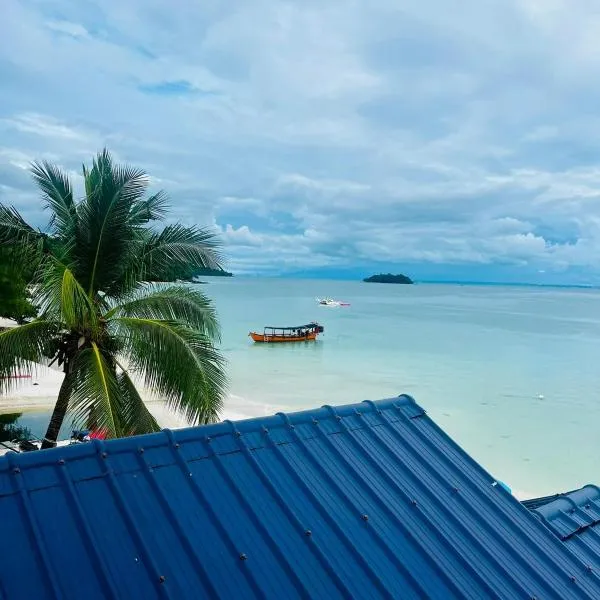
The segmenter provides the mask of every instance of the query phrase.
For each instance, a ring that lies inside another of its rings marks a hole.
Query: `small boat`
[[[265,343],[283,343],[298,342],[315,341],[318,335],[324,331],[324,327],[316,322],[312,322],[305,325],[290,327],[265,327],[263,333],[251,332],[248,335],[252,338],[254,342]]]
[[[316,298],[317,303],[321,305],[334,307],[341,306],[350,306],[350,303],[345,302],[332,299],[333,298]]]

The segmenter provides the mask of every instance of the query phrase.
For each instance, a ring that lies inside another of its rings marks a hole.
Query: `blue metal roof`
[[[533,512],[579,559],[588,568],[600,573],[600,488],[594,485],[587,485],[580,489],[560,495],[553,500],[535,508]]]
[[[265,599],[412,598],[600,598],[600,581],[595,571],[588,571],[560,540],[464,452],[407,395],[393,399],[220,424],[104,442],[99,441],[0,459],[0,512],[4,545],[0,562],[0,599],[82,598]]]

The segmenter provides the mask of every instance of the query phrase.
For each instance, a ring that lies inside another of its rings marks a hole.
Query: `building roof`
[[[5,548],[0,565],[0,598],[87,598],[197,599],[394,598],[600,598],[600,581],[596,572],[589,572],[561,541],[460,448],[407,395],[393,399],[199,427],[104,442],[98,441],[0,459],[0,511]]]
[[[558,495],[552,500],[533,508],[533,512],[573,553],[582,562],[584,566],[600,573],[600,488],[594,485],[587,485],[580,489]]]

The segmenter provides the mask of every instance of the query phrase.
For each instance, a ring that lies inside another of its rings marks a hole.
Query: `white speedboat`
[[[349,306],[350,304],[348,303],[332,299],[333,298],[316,298],[317,303],[320,305],[328,306],[333,307],[345,306]]]

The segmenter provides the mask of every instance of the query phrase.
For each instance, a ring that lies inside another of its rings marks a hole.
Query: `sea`
[[[215,301],[222,325],[221,348],[228,361],[229,387],[228,413],[240,418],[357,402],[409,394],[427,411],[428,415],[493,476],[505,482],[520,497],[546,495],[592,483],[600,484],[600,289],[482,285],[436,284],[399,285],[341,281],[264,278],[213,278],[197,286]],[[265,345],[253,343],[247,333],[268,326],[299,326],[315,320],[324,326],[324,334],[314,343]],[[42,435],[49,418],[48,413],[24,413],[19,423]],[[325,296],[348,302],[350,307],[319,306],[314,298]]]

